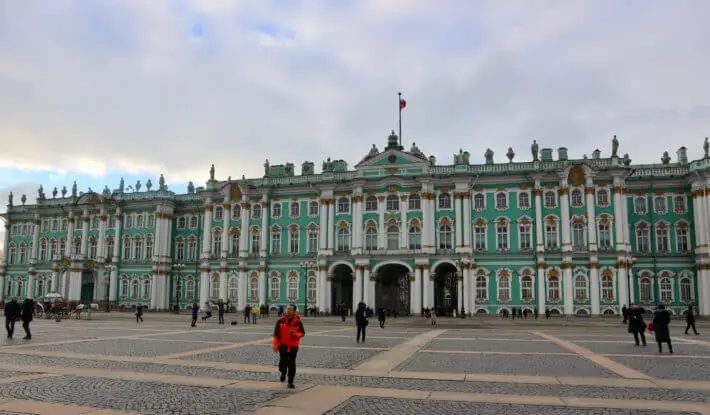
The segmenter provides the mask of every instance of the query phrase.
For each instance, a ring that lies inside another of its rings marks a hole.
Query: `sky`
[[[517,153],[516,160],[529,160],[532,139],[542,147],[568,147],[572,159],[600,148],[604,157],[610,154],[612,135],[619,135],[621,154],[629,153],[634,163],[658,163],[663,152],[687,146],[690,160],[702,157],[702,140],[710,134],[710,3],[705,0],[534,0],[150,0],[0,0],[0,206],[2,213],[10,191],[34,201],[40,183],[47,193],[77,181],[80,191],[115,189],[123,176],[128,186],[164,175],[170,190],[185,191],[188,180],[203,185],[214,162],[217,179],[263,176],[265,158],[274,164],[313,162],[318,168],[326,157],[357,163],[375,143],[381,148],[398,122],[398,91],[408,102],[402,114],[404,146],[414,143],[428,155],[435,155],[440,164],[450,164],[460,148],[471,152],[471,162],[482,163],[487,148],[494,150],[496,161],[504,161],[509,145]]]

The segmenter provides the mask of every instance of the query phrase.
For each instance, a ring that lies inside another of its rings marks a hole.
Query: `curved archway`
[[[413,273],[414,271],[412,267],[410,265],[403,261],[395,260],[388,260],[379,263],[375,265],[372,269],[372,274],[379,274],[379,270],[383,267],[394,265],[399,265],[407,269],[408,272]]]
[[[353,270],[349,264],[345,262],[340,262],[333,265],[330,272],[331,280],[331,302],[330,307],[332,313],[340,315],[344,310],[346,314],[348,310],[352,308],[353,300]]]
[[[95,282],[94,273],[92,270],[84,269],[81,275],[81,281],[80,302],[85,303],[91,302],[94,300]]]
[[[333,263],[332,263],[328,269],[328,274],[332,274],[335,272],[336,268],[342,265],[343,265],[350,269],[350,271],[354,273],[355,269],[353,265],[346,261],[338,261]]]
[[[374,269],[377,270],[375,289],[375,309],[384,308],[389,315],[397,316],[410,314],[410,306],[411,302],[410,291],[410,279],[409,281],[410,270],[409,266],[403,263],[395,262],[391,262],[377,265]]]
[[[437,316],[453,316],[455,311],[458,310],[460,290],[458,276],[458,268],[452,263],[447,261],[441,262],[434,268],[433,278],[434,284],[434,309]]]

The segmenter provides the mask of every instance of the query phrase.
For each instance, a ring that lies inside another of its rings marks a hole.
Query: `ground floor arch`
[[[458,275],[458,270],[456,266],[448,262],[444,262],[437,265],[432,276],[434,284],[434,310],[438,316],[453,316],[458,307],[459,301],[460,291]]]
[[[411,296],[410,289],[411,285],[409,268],[403,264],[394,263],[380,265],[377,269],[375,284],[375,308],[379,309],[383,308],[391,314],[401,316],[410,314]]]
[[[331,311],[336,314],[340,314],[343,310],[347,311],[352,308],[353,300],[353,290],[354,286],[353,281],[353,269],[347,264],[342,263],[336,265],[332,268],[331,281]]]
[[[95,283],[95,273],[91,270],[83,270],[81,274],[81,282],[80,301],[83,303],[94,302]]]

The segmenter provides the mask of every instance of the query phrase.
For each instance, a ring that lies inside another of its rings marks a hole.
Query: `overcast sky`
[[[613,134],[620,136],[620,154],[628,152],[635,163],[659,162],[662,153],[686,145],[691,159],[701,157],[703,138],[710,133],[710,3],[705,0],[535,0],[313,0],[309,1],[269,0],[54,0],[0,1],[0,204],[4,206],[11,189],[18,204],[22,192],[33,202],[40,182],[47,192],[77,180],[80,190],[115,188],[123,175],[128,185],[164,174],[171,190],[184,191],[187,180],[203,185],[214,162],[218,177],[262,177],[264,158],[275,164],[313,160],[317,166],[328,156],[355,164],[375,142],[381,148],[390,130],[397,127],[397,91],[409,102],[403,113],[403,136],[406,148],[415,141],[421,150],[448,165],[460,147],[472,153],[472,162],[481,162],[488,146],[500,162],[511,145],[521,161],[530,159],[530,145],[534,137],[541,147],[569,147],[570,157],[580,157],[598,148],[608,157]]]

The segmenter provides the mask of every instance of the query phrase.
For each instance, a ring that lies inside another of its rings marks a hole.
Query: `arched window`
[[[486,238],[487,231],[487,225],[482,219],[476,221],[474,225],[474,249],[477,251],[485,251],[487,244],[487,236]]]
[[[39,262],[43,262],[47,260],[47,249],[48,245],[47,244],[47,240],[43,238],[43,239],[40,240],[40,244],[39,259],[38,257]]]
[[[212,246],[212,255],[220,255],[222,248],[222,230],[218,228],[213,231]]]
[[[387,250],[399,250],[399,227],[395,225],[392,225],[387,228]]]
[[[415,193],[410,195],[408,203],[408,209],[411,210],[420,210],[421,208],[421,199],[419,195]]]
[[[409,250],[417,250],[421,249],[421,230],[418,224],[412,224],[409,229],[409,233],[408,237],[409,241]]]
[[[560,285],[559,278],[555,275],[548,277],[548,299],[552,301],[560,301]]]
[[[634,200],[634,205],[635,213],[640,214],[646,214],[647,210],[646,197],[642,196],[637,196]]]
[[[250,280],[249,292],[250,296],[249,297],[249,301],[253,304],[260,304],[259,291],[259,278],[254,272]],[[273,278],[272,280],[272,291],[273,289]],[[273,295],[272,298],[273,300]]]
[[[282,251],[282,245],[281,232],[280,228],[276,227],[272,227],[271,238],[271,253],[274,255],[280,255]]]
[[[667,200],[665,196],[656,196],[654,199],[654,208],[655,212],[661,214],[665,214],[667,211]]]
[[[27,261],[27,247],[25,243],[24,242],[20,244],[20,259],[19,263],[21,264],[25,264]]]
[[[134,248],[133,259],[136,260],[141,260],[143,257],[143,249],[142,251],[143,245],[142,240],[140,236],[136,236],[134,239]]]
[[[194,215],[190,217],[190,228],[192,229],[196,229],[198,224],[198,217],[195,215]]]
[[[577,208],[582,207],[583,205],[583,195],[581,190],[579,189],[573,189],[571,193],[570,194],[571,206]]]
[[[314,201],[313,201],[309,203],[309,216],[312,217],[318,217],[319,215],[319,206],[318,202]]]
[[[75,237],[74,240],[74,254],[77,255],[81,254],[81,250],[82,240],[80,237]],[[22,256],[22,251],[23,245],[21,245],[21,254]]]
[[[453,249],[453,235],[451,226],[447,223],[440,225],[439,230],[439,249]]]
[[[216,206],[214,212],[214,220],[223,220],[224,211],[222,206]]]
[[[24,298],[23,285],[23,281],[22,277],[18,277],[17,279],[16,290],[16,296],[21,299],[22,298]]]
[[[524,300],[533,300],[533,279],[528,273],[521,278],[521,298]]]
[[[546,220],[545,227],[545,245],[546,249],[557,249],[559,245],[558,244],[558,235],[557,224],[556,220],[551,218]]]
[[[473,198],[474,210],[479,211],[483,211],[485,208],[485,198],[483,194],[481,193],[476,193]]]
[[[38,279],[37,281],[35,294],[34,297],[36,298],[40,298],[44,297],[44,283],[45,283],[43,279]]]
[[[653,298],[652,293],[652,286],[650,277],[645,276],[640,279],[639,284],[639,299],[642,304],[650,304]],[[643,274],[646,275],[648,274]]]
[[[510,279],[507,275],[503,275],[498,277],[498,299],[501,301],[510,301]]]
[[[177,225],[178,229],[184,229],[186,226],[186,218],[183,216],[178,219],[178,223]]]
[[[609,204],[609,194],[608,190],[604,189],[599,189],[597,192],[597,203],[599,207],[607,207]]]
[[[451,195],[448,193],[440,193],[438,199],[439,210],[440,209],[451,209]]]
[[[350,233],[350,229],[346,227],[339,227],[337,235],[337,246],[336,248],[338,252],[348,252],[350,249],[350,240],[351,238]]]
[[[8,252],[8,263],[13,266],[16,262],[16,247],[14,243],[10,243],[9,245]]]
[[[646,253],[650,252],[649,245],[649,233],[648,226],[644,223],[640,223],[636,225],[635,233],[636,231],[636,250],[640,253]]]
[[[228,298],[230,302],[234,302],[238,301],[238,279],[237,277],[233,275],[234,276],[230,276],[228,284]]]
[[[188,280],[186,283],[186,294],[185,294],[187,303],[188,302],[193,302],[195,299],[195,282],[192,280]]]
[[[261,205],[257,203],[255,203],[252,208],[252,219],[259,219],[261,218],[262,210]]]
[[[523,210],[531,208],[530,207],[530,196],[528,192],[522,192],[518,193],[518,205],[519,209],[523,209]]]
[[[136,222],[136,226],[137,228],[141,228],[143,227],[144,219],[143,213],[138,213],[137,215]]]
[[[55,239],[51,239],[49,243],[49,256],[48,260],[53,260],[58,253],[58,247],[57,240]],[[109,251],[112,252],[112,251],[113,250]]]
[[[317,226],[311,225],[308,229],[308,235],[307,233],[308,238],[307,249],[309,254],[313,254],[317,253],[318,249],[319,239],[319,230]]]
[[[377,211],[378,203],[377,199],[375,196],[371,195],[366,198],[365,203],[365,210],[368,211]]]
[[[252,227],[251,238],[251,251],[250,249],[251,254],[255,255],[259,253],[260,249],[261,240],[261,236],[259,227],[254,227],[253,229]]]
[[[239,230],[234,230],[231,234],[231,240],[230,253],[232,257],[237,257],[239,252],[240,234]]]
[[[658,252],[665,253],[670,253],[669,233],[668,226],[664,223],[660,223],[656,225],[656,247]]]
[[[365,232],[365,250],[370,251],[377,250],[378,238],[377,229],[375,224],[371,222],[368,226]]]
[[[288,276],[288,289],[287,296],[289,301],[295,301],[298,299],[298,295],[299,281],[297,276]]]
[[[272,301],[279,301],[280,297],[281,283],[280,276],[279,278],[278,274],[274,273],[271,278],[270,285],[270,297]]]
[[[125,276],[121,278],[120,287],[120,297],[123,298],[127,298],[128,296],[129,286],[128,281]]]
[[[308,277],[307,284],[307,298],[309,303],[315,303],[316,299],[317,291],[317,280],[315,275],[311,275]]]
[[[193,236],[190,236],[188,240],[188,253],[187,257],[188,261],[193,261],[197,260],[197,238]]]
[[[153,250],[153,240],[151,235],[147,235],[146,237],[145,250],[145,256],[146,260],[152,260]]]
[[[239,203],[235,203],[233,206],[232,211],[232,219],[239,220],[241,217],[242,209],[240,204]]]
[[[139,284],[139,280],[135,277],[132,281],[131,288],[131,299],[136,300],[139,296],[140,287]]]
[[[299,253],[300,247],[300,234],[299,230],[297,226],[291,226],[289,230],[289,253],[294,255]]]
[[[220,278],[219,273],[214,273],[211,278],[210,281],[210,297],[213,299],[219,299],[220,295]]]
[[[98,250],[98,242],[96,238],[92,236],[92,237],[89,238],[89,258],[91,259],[95,259],[97,258]]]
[[[687,253],[691,250],[689,248],[689,244],[688,225],[684,222],[679,222],[676,227],[676,248],[679,253]]]
[[[507,195],[506,193],[500,192],[496,194],[496,209],[499,210],[504,210],[508,208]]]
[[[507,220],[501,219],[496,222],[496,249],[500,251],[505,251],[509,249],[509,225]]]
[[[337,208],[338,213],[349,213],[350,211],[350,201],[347,197],[343,197],[338,199]]]
[[[577,275],[575,278],[575,300],[579,302],[584,302],[588,298],[587,291],[588,293],[587,278],[583,275]]]
[[[106,252],[103,254],[108,257],[112,257],[114,253],[115,245],[114,237],[110,236],[106,238]]]
[[[683,303],[688,303],[692,301],[694,296],[693,295],[693,290],[691,278],[685,277],[680,280],[679,284],[680,288],[680,298]]]
[[[611,248],[611,224],[609,219],[605,216],[599,220],[598,229],[598,245],[601,250],[606,250]]]
[[[600,282],[601,286],[601,298],[606,302],[610,302],[614,300],[614,281],[612,275],[603,275]]]
[[[557,204],[557,200],[556,195],[554,191],[546,191],[544,195],[544,203],[546,208],[555,208]]]
[[[580,250],[586,248],[586,237],[585,233],[586,227],[581,221],[577,221],[572,224],[572,240],[573,248]]]
[[[679,195],[674,197],[674,209],[675,213],[686,213],[686,209],[685,196]]]
[[[673,296],[672,283],[671,278],[667,277],[662,277],[659,282],[660,288],[660,294],[661,302],[668,304],[673,301]]]
[[[282,204],[278,202],[274,202],[271,206],[271,217],[277,219],[281,217],[281,212]]]
[[[487,278],[483,275],[479,274],[476,279],[476,299],[478,302],[487,300],[488,296]]]
[[[386,200],[386,210],[391,211],[395,211],[399,210],[399,199],[397,195],[389,195]]]
[[[152,287],[151,280],[150,276],[145,275],[143,281],[143,287],[142,298],[145,300],[150,300],[152,292],[151,294]]]
[[[300,215],[300,206],[299,202],[295,202],[295,201],[290,204],[290,216],[293,218],[298,218]]]

